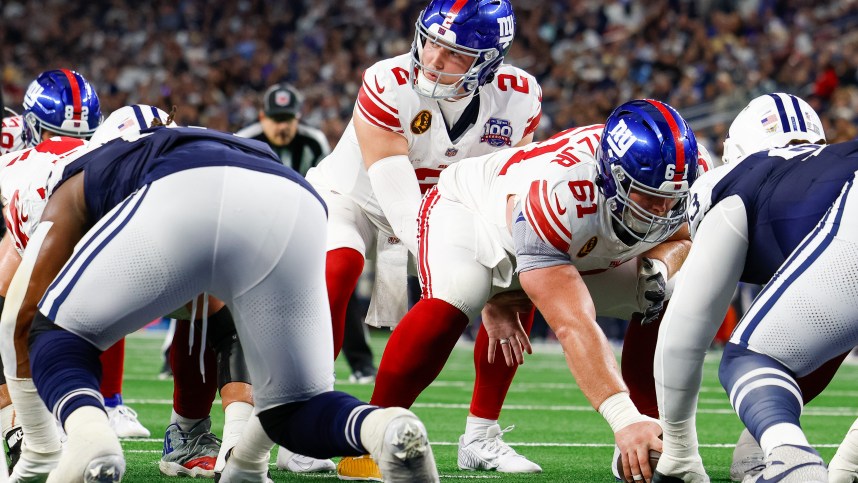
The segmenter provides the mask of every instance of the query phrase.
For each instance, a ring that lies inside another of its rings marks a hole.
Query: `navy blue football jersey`
[[[318,194],[302,176],[292,169],[283,165],[277,157],[266,144],[227,133],[201,128],[174,128],[156,127],[140,131],[140,136],[127,139],[119,138],[87,153],[67,165],[57,186],[75,174],[84,171],[84,188],[86,204],[92,221],[96,221],[138,189],[156,180],[176,172],[197,168],[215,166],[233,166],[268,173],[289,179],[312,193],[324,204]]]
[[[749,248],[741,281],[749,283],[766,284],[789,255],[820,221],[841,192],[845,184],[854,178],[858,167],[858,140],[825,146],[808,144],[776,149],[753,154],[737,164],[724,166],[704,175],[692,189],[692,197],[688,214],[693,233],[705,213],[720,201],[733,195],[740,196],[748,215]]]

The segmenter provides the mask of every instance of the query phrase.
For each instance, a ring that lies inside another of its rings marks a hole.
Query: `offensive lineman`
[[[679,268],[690,244],[684,224],[688,188],[697,176],[697,143],[685,121],[670,106],[654,100],[637,100],[619,106],[604,124],[571,129],[538,144],[464,161],[443,172],[437,188],[426,195],[420,211],[418,265],[424,297],[408,313],[392,335],[388,345],[413,351],[418,344],[432,347],[436,357],[400,357],[385,350],[372,400],[380,405],[409,407],[432,379],[422,377],[423,371],[438,375],[463,328],[482,310],[489,339],[487,360],[493,360],[498,342],[508,365],[520,364],[529,345],[518,315],[532,311],[529,299],[544,315],[563,346],[576,380],[592,405],[599,410],[614,430],[626,477],[650,479],[648,449],[660,449],[659,426],[636,409],[617,370],[610,347],[595,322],[596,313],[626,318],[634,311],[656,318],[667,294],[666,282]],[[471,453],[459,451],[459,468],[467,468]],[[419,378],[422,387],[405,389],[407,381]]]

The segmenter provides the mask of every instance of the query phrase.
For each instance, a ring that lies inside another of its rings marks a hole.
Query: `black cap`
[[[303,103],[303,97],[298,90],[289,84],[281,83],[272,86],[266,91],[263,97],[263,111],[267,117],[280,118],[298,117],[301,111]]]

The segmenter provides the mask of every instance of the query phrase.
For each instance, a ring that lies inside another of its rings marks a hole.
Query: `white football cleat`
[[[654,468],[653,483],[710,483],[710,479],[705,470],[699,455],[689,458],[674,458],[666,454],[661,454],[656,467]]]
[[[464,441],[465,435],[460,436],[459,440],[457,464],[460,469],[473,471],[478,470],[493,470],[506,473],[540,473],[542,470],[540,466],[519,454],[501,439],[504,434],[512,430],[514,426],[501,430],[498,423],[488,427],[485,437],[477,439],[466,445]]]
[[[813,448],[793,445],[782,445],[774,448],[766,461],[766,468],[753,477],[747,477],[744,481],[748,483],[778,482],[787,483],[829,483],[828,471],[823,460]]]
[[[295,473],[303,473],[326,472],[336,470],[336,466],[331,459],[319,459],[294,453],[279,445],[276,465],[279,470],[289,471]]]
[[[765,456],[760,446],[748,429],[746,427],[740,435],[733,453],[730,471],[730,477],[732,481],[741,482],[747,476],[754,476],[764,469],[766,465],[765,460]]]
[[[110,407],[106,408],[109,424],[119,438],[146,438],[150,436],[150,431],[141,424],[137,418],[137,413],[130,407],[121,404],[115,407]]]
[[[425,427],[419,419],[409,410],[397,407],[372,410],[365,418],[360,431],[361,442],[376,463],[386,483],[439,483],[440,480],[434,458]]]

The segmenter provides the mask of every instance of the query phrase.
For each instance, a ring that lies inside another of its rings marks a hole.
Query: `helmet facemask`
[[[611,217],[614,222],[615,229],[621,229],[625,233],[617,233],[622,239],[626,239],[626,235],[639,242],[656,243],[663,241],[673,234],[684,221],[688,196],[688,183],[667,181],[662,185],[662,189],[655,189],[633,179],[620,164],[611,166],[611,172],[616,188],[616,195],[607,200]],[[652,200],[649,204],[667,206],[661,213],[654,213],[634,199]]]
[[[492,64],[500,64],[504,56],[496,49],[471,49],[455,44],[455,33],[445,29],[446,37],[439,34],[442,29],[438,24],[431,24],[428,29],[418,20],[416,27],[415,38],[412,47],[411,70],[414,79],[412,86],[417,93],[425,97],[436,99],[448,99],[467,95],[477,90],[481,83],[480,75],[490,69]],[[473,59],[465,73],[453,73],[431,69],[422,62],[424,49],[427,43],[432,43],[456,54],[468,57]],[[438,78],[433,81],[426,76],[427,72],[434,74]],[[451,79],[454,81],[442,83]]]

